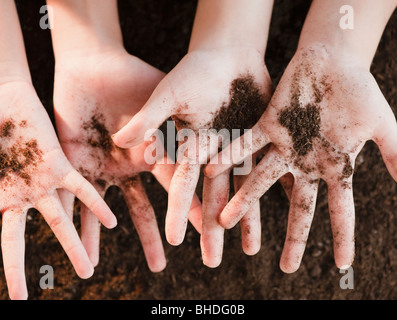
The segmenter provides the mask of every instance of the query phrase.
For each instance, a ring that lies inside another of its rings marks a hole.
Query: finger
[[[258,201],[261,196],[282,176],[288,172],[288,167],[282,158],[277,152],[273,152],[271,148],[258,165],[253,170],[239,190],[230,201],[220,215],[220,224],[226,228],[231,228],[238,223],[238,222],[248,211],[254,203]]]
[[[4,212],[2,220],[1,245],[2,249],[4,270],[8,289],[9,295],[12,300],[26,300],[28,296],[24,267],[25,245],[24,232],[25,234],[26,211],[22,211],[10,209]]]
[[[219,224],[218,219],[219,215],[228,202],[229,196],[229,172],[226,172],[213,179],[204,176],[203,195],[203,228],[200,242],[201,244],[202,258],[205,265],[212,268],[219,266],[222,260],[224,236],[224,228]]]
[[[72,170],[63,178],[62,183],[62,187],[63,187],[71,192],[85,204],[91,212],[97,216],[104,226],[110,229],[115,227],[117,224],[117,220],[116,218],[102,197],[98,193],[94,187],[75,170]]]
[[[260,123],[257,123],[254,127],[243,135],[236,139],[223,150],[210,160],[210,163],[205,167],[204,174],[209,177],[213,178],[222,173],[229,170],[233,166],[243,162],[246,158],[250,157],[268,144],[270,140],[261,128]]]
[[[261,245],[261,228],[260,209],[260,205],[258,201],[252,205],[247,212],[242,218],[240,222],[241,229],[242,245],[243,251],[248,255],[253,255],[257,254],[260,249]],[[234,185],[235,191],[239,190],[244,183],[247,179],[247,176],[233,176],[234,181]]]
[[[97,217],[83,204],[81,204],[81,241],[86,251],[91,262],[94,267],[98,265],[99,261],[100,241],[100,230],[101,226],[99,221]]]
[[[80,217],[81,215],[81,240],[90,259],[90,260],[94,267],[98,265],[99,261],[100,247],[100,233],[101,225],[97,217],[90,211],[86,205],[81,204]],[[102,187],[95,183],[93,185],[102,199],[105,197],[107,186]]]
[[[120,130],[114,135],[112,137],[114,143],[121,148],[130,148],[136,146],[144,141],[145,136],[150,130],[157,129],[172,115],[172,110],[173,100],[172,96],[158,93],[155,90],[152,96],[141,110],[131,119],[129,123]]]
[[[91,277],[94,271],[93,265],[91,263],[82,243],[81,242],[77,232],[72,222],[67,215],[64,210],[59,199],[58,194],[56,192],[40,200],[35,206],[38,211],[40,211],[49,226],[52,230],[62,246],[70,260],[78,276],[84,279]]]
[[[67,190],[63,189],[58,189],[57,192],[63,207],[66,213],[71,220],[73,220],[74,208],[75,199],[75,195]]]
[[[171,245],[178,245],[182,243],[186,232],[187,220],[194,196],[200,173],[200,165],[198,164],[182,163],[184,164],[178,164],[174,173],[169,190],[168,207],[166,218],[165,229],[167,240]]]
[[[126,186],[122,186],[121,189],[124,195],[130,214],[132,220],[139,236],[145,255],[149,269],[153,272],[161,272],[166,266],[166,262],[164,250],[158,227],[157,222],[153,208],[148,199],[144,188],[139,178],[132,185]]]
[[[292,190],[288,220],[287,232],[283,250],[280,261],[280,266],[281,270],[287,273],[295,272],[299,268],[303,256],[315,209],[318,187],[318,183],[314,183],[312,184],[301,179],[296,179]]]
[[[164,159],[160,163],[156,163],[153,168],[151,172],[157,180],[164,188],[169,193],[170,186],[174,173],[175,169],[175,165],[172,159],[165,155]],[[195,193],[194,195],[188,217],[189,220],[198,233],[202,234],[202,212],[201,203],[199,199]]]
[[[328,197],[329,209],[334,245],[334,252],[335,262],[338,268],[343,269],[349,267],[353,263],[355,247],[354,240],[355,213],[353,194],[350,180],[349,184],[337,184],[337,183],[328,185]]]

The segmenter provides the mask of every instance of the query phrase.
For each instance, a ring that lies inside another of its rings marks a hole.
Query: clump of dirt
[[[83,123],[83,129],[88,132],[88,136],[87,140],[88,144],[95,148],[100,148],[106,153],[104,154],[109,154],[115,146],[112,140],[109,132],[104,124],[104,115],[93,115],[89,121]]]
[[[352,166],[350,158],[348,154],[345,154],[344,157],[344,162],[345,164],[342,172],[342,176],[344,179],[348,179],[349,177],[353,175],[354,171],[353,167]]]
[[[230,91],[230,102],[225,102],[215,116],[211,126],[214,129],[218,131],[222,129],[227,129],[231,133],[232,129],[241,129],[239,130],[250,129],[258,121],[266,109],[267,103],[265,97],[261,92],[252,75],[248,74],[235,79],[231,84]]]
[[[10,137],[12,133],[12,132],[15,128],[15,124],[10,120],[9,120],[2,124],[2,125],[0,129],[0,137]]]
[[[37,139],[32,139],[24,143],[17,142],[5,150],[0,144],[0,180],[7,179],[13,174],[21,178],[25,181],[26,185],[30,185],[31,181],[31,177],[28,172],[28,169],[33,166],[36,167],[38,162],[42,159],[42,151],[38,147]],[[7,138],[12,136],[12,132],[16,125],[11,121],[6,121],[1,127],[1,138]]]
[[[288,129],[288,131],[293,141],[293,147],[296,153],[300,156],[305,156],[309,152],[313,150],[313,139],[319,137],[320,137],[320,127],[321,119],[318,106],[310,104],[305,107],[301,107],[299,104],[295,103],[293,105],[283,110],[279,116],[279,121],[282,126]]]
[[[176,115],[172,116],[172,120],[175,122],[175,126],[177,130],[179,130],[192,127],[191,126],[191,123],[185,120],[180,119],[180,116],[184,113],[182,112],[188,108],[188,106],[186,103],[185,105],[181,105],[176,109],[175,114]]]
[[[175,127],[179,130],[187,128],[189,128],[190,124],[188,121],[183,121],[185,120],[179,119],[181,118],[177,116],[173,116],[172,119],[175,123]]]

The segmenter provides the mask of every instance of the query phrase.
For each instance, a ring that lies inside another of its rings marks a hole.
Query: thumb
[[[166,96],[158,94],[155,91],[152,96],[139,112],[132,118],[128,124],[112,136],[113,141],[119,148],[130,148],[140,144],[145,140],[145,135],[150,134],[151,136],[153,132],[148,132],[157,129],[172,115],[172,110],[173,100]]]

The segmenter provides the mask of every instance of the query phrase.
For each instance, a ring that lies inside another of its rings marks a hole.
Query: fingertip
[[[203,256],[203,264],[207,267],[213,269],[214,269],[220,266],[221,262],[221,259],[212,259],[204,258]]]
[[[204,169],[203,172],[204,176],[205,176],[211,179],[215,177],[214,176],[215,165],[211,164],[207,164]]]
[[[173,246],[179,246],[183,241],[185,237],[187,227],[188,215],[186,215],[186,219],[182,214],[175,214],[176,212],[172,210],[168,210],[166,216],[165,227],[165,231],[166,239],[169,244]]]
[[[253,256],[257,254],[260,250],[260,244],[245,244],[247,245],[243,245],[243,251],[246,255],[251,256]]]
[[[105,225],[106,228],[109,229],[114,229],[118,224],[118,223],[117,219],[113,213],[112,214],[111,218],[110,216],[109,218]]]
[[[179,235],[166,233],[166,239],[169,244],[173,246],[178,246],[182,244],[184,239],[184,235]]]
[[[92,277],[94,273],[94,267],[91,263],[90,265],[85,266],[85,268],[81,270],[76,271],[77,275],[82,279],[88,279]]]
[[[148,263],[148,266],[149,268],[152,273],[159,273],[163,271],[166,267],[167,263],[165,257],[163,258],[157,260],[159,261],[156,261]]]
[[[23,301],[28,299],[28,295],[27,291],[26,293],[17,292],[15,293],[9,293],[10,299],[16,301]]]
[[[25,283],[21,283],[17,285],[13,285],[9,287],[9,296],[11,300],[27,300],[28,298],[28,294],[27,290],[26,285]]]
[[[237,223],[238,222],[235,222],[225,215],[226,214],[221,213],[218,219],[219,224],[223,227],[223,228],[228,230],[233,228]]]
[[[202,255],[202,260],[204,265],[210,268],[218,268],[222,261],[223,251],[223,230],[220,234],[208,234],[201,236],[200,243]]]
[[[91,252],[87,254],[89,255],[88,256],[91,263],[94,268],[98,266],[99,262],[99,254],[96,252]]]
[[[223,244],[219,247],[215,246],[211,243],[207,243],[207,245],[205,245],[205,244],[202,237],[201,239],[202,261],[205,266],[212,269],[219,267],[222,261]]]
[[[282,259],[280,262],[279,266],[282,272],[287,273],[285,274],[290,274],[294,273],[299,269],[300,265],[300,263],[293,263],[287,262]]]
[[[131,148],[139,144],[139,142],[137,138],[131,138],[127,131],[123,128],[118,132],[115,134],[111,136],[111,138],[114,144],[120,148],[124,149]]]
[[[354,257],[348,256],[341,256],[335,255],[335,264],[338,269],[345,270],[351,267],[353,263]]]
[[[104,226],[108,229],[113,229],[119,224],[115,215],[104,201],[103,202],[101,197],[102,209],[101,207],[102,212],[100,215],[96,213],[100,210],[94,207],[94,210],[91,210],[97,217]]]

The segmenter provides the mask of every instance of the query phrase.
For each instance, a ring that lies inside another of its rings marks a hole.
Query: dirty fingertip
[[[283,272],[287,274],[291,274],[295,272],[299,269],[300,264],[295,264],[287,262],[282,259],[280,262],[280,268]]]

